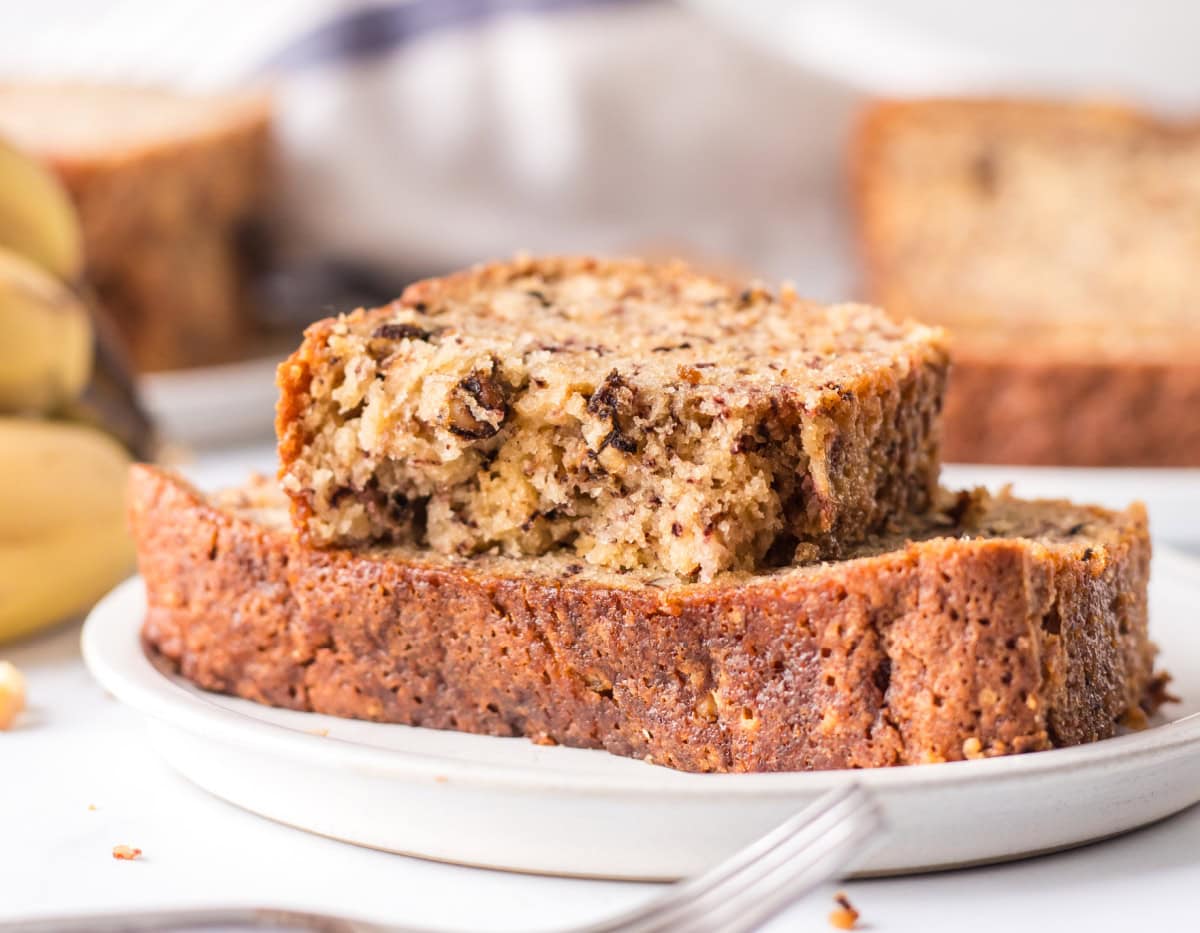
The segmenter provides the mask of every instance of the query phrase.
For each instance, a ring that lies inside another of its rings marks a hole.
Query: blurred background
[[[1012,486],[1017,495],[1125,505],[1147,501],[1159,564],[1164,542],[1200,553],[1200,9],[1195,0],[492,0],[0,0],[0,474],[0,643],[84,613],[134,567],[124,499],[131,459],[169,463],[205,490],[244,482],[247,470],[274,471],[275,371],[310,322],[335,312],[389,302],[411,281],[519,251],[679,257],[718,275],[786,282],[818,301],[872,301],[892,314],[946,325],[955,357],[944,414],[946,486]],[[41,870],[32,894],[56,905],[112,886],[92,862],[96,833],[73,816],[94,799],[128,826],[163,824],[143,869],[169,872],[169,852],[195,849],[172,796],[145,783],[142,732],[122,745],[116,711],[85,675],[72,629],[12,648],[12,661],[30,671],[32,707],[21,725],[23,785],[62,797],[10,794],[59,870]],[[24,703],[23,678],[0,658],[0,731]],[[1130,874],[1128,847],[1100,856],[1099,883]],[[1177,881],[1168,847],[1144,861],[1166,884]],[[84,860],[75,885],[59,880],[70,851]],[[101,762],[115,807],[91,779],[87,762]],[[224,867],[230,841],[222,834],[205,852]],[[176,886],[132,882],[159,900]],[[38,871],[36,844],[12,852]],[[125,819],[149,802],[147,823]],[[978,900],[958,887],[948,904]],[[1062,875],[1088,875],[1084,861]]]
[[[0,135],[45,164],[63,182],[80,216],[84,290],[126,348],[161,437],[194,446],[270,437],[273,368],[313,318],[394,297],[408,281],[521,250],[678,256],[727,275],[791,281],[819,300],[872,299],[895,313],[948,323],[960,345],[962,387],[948,409],[948,454],[958,461],[1178,467],[1200,465],[1200,350],[1191,259],[1200,258],[1200,140],[1185,123],[1200,101],[1200,6],[1175,0],[960,5],[946,0],[374,0],[48,0],[0,4]],[[865,117],[874,99],[977,98],[1017,99],[1028,110],[905,110],[897,121]],[[1118,117],[1083,101],[1121,101],[1134,109]],[[1156,227],[1130,247],[1129,228]]]

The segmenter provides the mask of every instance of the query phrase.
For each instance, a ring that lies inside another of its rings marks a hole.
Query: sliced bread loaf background
[[[1122,106],[1010,100],[921,100],[879,103],[864,115],[849,157],[867,294],[893,314],[944,325],[951,331],[955,366],[945,410],[945,457],[959,461],[1094,465],[1200,465],[1200,276],[1200,127],[1165,122]]]
[[[192,95],[136,85],[0,84],[0,134],[44,161],[60,178],[78,209],[83,230],[87,278],[126,339],[141,369],[160,369],[228,361],[244,351],[244,341],[254,332],[247,283],[254,259],[251,240],[259,235],[272,178],[269,100],[261,94]]]

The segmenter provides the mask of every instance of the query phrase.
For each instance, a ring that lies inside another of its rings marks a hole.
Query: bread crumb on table
[[[114,859],[123,860],[134,860],[139,858],[142,854],[142,849],[124,845],[115,845],[112,850],[112,855]]]
[[[9,730],[25,707],[26,689],[24,676],[16,666],[7,661],[0,661],[0,731]]]
[[[855,930],[860,913],[854,908],[844,893],[839,892],[834,898],[837,908],[829,914],[829,923],[835,928],[841,930]]]

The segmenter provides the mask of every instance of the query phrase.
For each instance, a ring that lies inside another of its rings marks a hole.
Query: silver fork
[[[858,785],[829,792],[787,821],[703,874],[671,885],[663,895],[636,909],[613,918],[564,931],[574,933],[749,933],[814,889],[840,875],[855,860],[883,825],[877,806]],[[416,928],[376,924],[337,916],[267,908],[218,908],[174,910],[128,914],[102,914],[0,923],[0,933],[156,933],[173,930],[254,929],[285,929],[323,933],[424,933]]]

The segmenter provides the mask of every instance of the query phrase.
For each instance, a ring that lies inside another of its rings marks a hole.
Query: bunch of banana
[[[146,425],[126,380],[115,379],[111,345],[98,346],[94,313],[75,289],[83,264],[80,228],[67,194],[42,166],[0,141],[0,641],[28,633],[84,611],[132,567],[132,550],[124,526],[124,490],[130,457],[126,448],[146,442]],[[125,447],[114,438],[105,407],[127,413]]]

